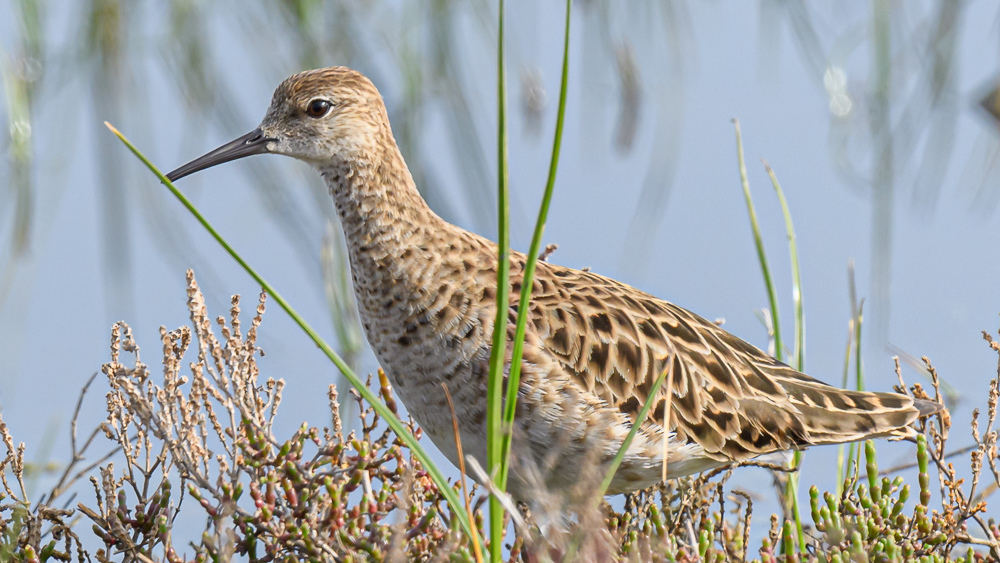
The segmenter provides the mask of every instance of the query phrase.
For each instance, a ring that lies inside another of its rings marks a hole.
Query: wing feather
[[[574,270],[542,262],[537,265],[531,322],[542,347],[569,378],[608,407],[624,414],[634,424],[655,379],[664,369],[671,352],[676,352],[673,374],[670,429],[679,440],[695,443],[718,461],[737,461],[772,452],[899,432],[919,416],[911,398],[896,394],[851,392],[834,388],[795,370],[698,315],[626,285],[591,272]],[[642,428],[651,436],[661,435],[663,419],[663,399],[659,399]],[[513,276],[519,276],[524,256],[515,256]]]

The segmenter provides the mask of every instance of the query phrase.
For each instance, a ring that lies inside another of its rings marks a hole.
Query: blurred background
[[[713,2],[574,2],[566,134],[545,242],[560,244],[550,261],[611,276],[711,318],[726,318],[726,329],[763,348],[769,337],[758,311],[768,306],[739,181],[732,118],[741,120],[750,180],[788,335],[792,325],[791,277],[784,221],[760,157],[772,164],[788,198],[798,237],[807,323],[806,371],[839,385],[852,310],[848,265],[854,262],[857,300],[864,299],[864,362],[867,388],[888,391],[896,381],[891,357],[901,355],[907,382],[926,382],[917,358],[928,355],[953,393],[954,447],[965,445],[971,410],[982,406],[997,361],[980,336],[1000,325],[1000,170],[997,5],[987,1]],[[186,324],[184,269],[194,268],[213,315],[225,314],[231,294],[240,293],[248,307],[260,291],[101,123],[110,120],[165,172],[257,126],[275,86],[289,74],[315,66],[348,65],[368,74],[384,95],[395,135],[421,191],[440,216],[495,239],[496,3],[483,0],[388,1],[102,0],[0,0],[0,63],[4,97],[0,121],[0,408],[16,439],[28,442],[28,457],[40,463],[66,457],[69,418],[83,382],[108,360],[111,322],[129,321],[154,373],[160,355],[158,328]],[[207,170],[179,183],[216,226],[363,374],[377,369],[358,327],[339,227],[325,189],[307,165],[276,157],[258,157]],[[512,237],[515,248],[527,250],[547,171],[561,61],[563,2],[511,0],[507,6]],[[328,420],[325,386],[339,379],[336,370],[275,306],[260,330],[263,375],[288,380],[277,433]],[[806,452],[803,483],[833,489],[836,448]],[[101,380],[82,406],[81,429],[104,419]],[[757,490],[771,478],[761,470],[742,470],[732,483]],[[882,466],[913,457],[908,445],[883,452]]]

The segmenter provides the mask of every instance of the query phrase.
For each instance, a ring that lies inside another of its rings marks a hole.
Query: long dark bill
[[[268,143],[275,140],[264,136],[263,131],[259,128],[219,147],[214,150],[183,165],[167,174],[167,178],[172,182],[198,171],[233,160],[253,155],[262,154],[269,152]]]

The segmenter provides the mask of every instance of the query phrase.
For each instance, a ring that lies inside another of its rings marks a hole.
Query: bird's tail
[[[808,441],[815,445],[842,443],[880,437],[898,440],[913,437],[915,432],[912,426],[916,420],[944,411],[944,405],[936,402],[913,398],[903,394],[844,390],[810,382],[797,382],[790,385],[786,383],[785,387],[803,415],[802,419],[808,422]]]

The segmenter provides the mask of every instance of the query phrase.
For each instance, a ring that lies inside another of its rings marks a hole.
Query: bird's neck
[[[349,252],[356,293],[362,305],[378,306],[388,294],[398,292],[415,283],[414,276],[425,273],[426,263],[421,264],[428,252],[434,252],[445,231],[453,227],[435,214],[420,195],[398,149],[393,142],[368,158],[344,160],[320,167],[320,172],[327,183],[343,227]]]

